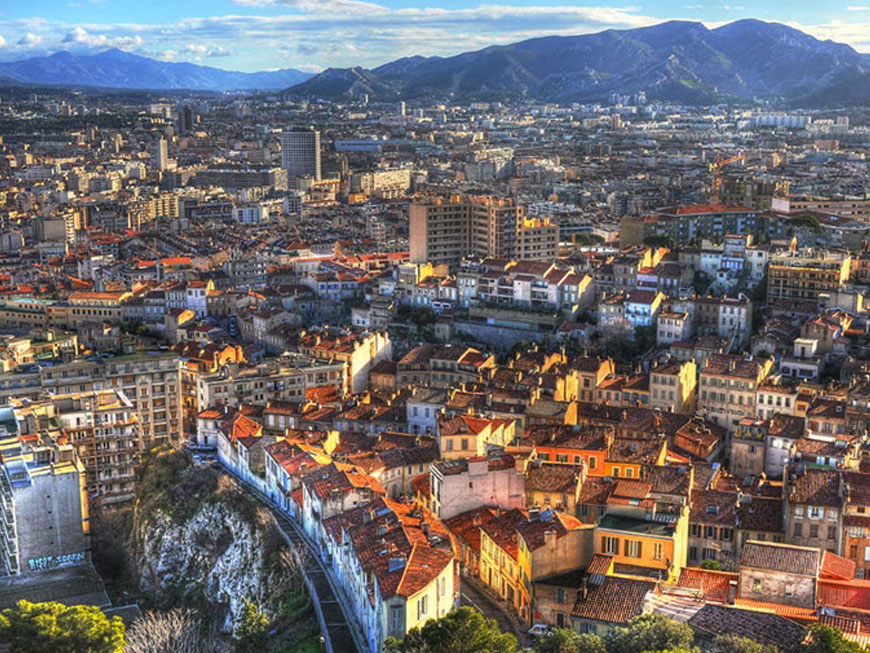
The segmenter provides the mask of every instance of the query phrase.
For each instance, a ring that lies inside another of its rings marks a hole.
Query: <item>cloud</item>
[[[43,39],[42,37],[29,32],[28,32],[17,41],[16,44],[24,48],[32,48],[36,47],[42,43]]]
[[[130,50],[140,47],[144,42],[142,37],[138,35],[132,36],[124,36],[108,37],[104,34],[91,34],[87,30],[80,26],[76,26],[62,38],[61,44],[88,49],[115,48]]]
[[[6,47],[7,43],[6,39],[1,35],[0,36],[0,48]]]
[[[867,6],[858,5],[854,6],[847,6],[846,11],[856,12],[869,11],[870,11],[870,6]]]
[[[584,6],[557,4],[545,6],[529,4],[470,4],[393,8],[369,0],[229,0],[248,9],[243,13],[182,18],[161,23],[87,22],[72,23],[45,18],[0,19],[0,33],[7,35],[13,48],[25,49],[27,34],[43,39],[39,45],[27,50],[27,54],[68,49],[94,50],[115,47],[170,61],[199,61],[221,57],[222,66],[246,70],[292,67],[309,69],[356,65],[372,67],[400,57],[418,54],[448,56],[465,51],[549,35],[572,35],[596,32],[609,28],[622,29],[641,27],[661,22],[661,18],[649,16],[636,7]],[[826,23],[793,26],[820,38],[848,43],[857,49],[870,51],[870,22],[830,21]],[[712,7],[719,12],[742,12],[745,6],[716,4]],[[677,11],[694,16],[702,4],[687,4]]]
[[[210,46],[203,44],[189,44],[183,48],[183,52],[193,55],[194,59],[198,61],[210,57],[226,57],[234,55],[234,51],[221,45],[214,46]]]

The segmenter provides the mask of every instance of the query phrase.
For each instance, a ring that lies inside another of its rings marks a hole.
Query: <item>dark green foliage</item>
[[[730,635],[728,636],[720,636],[715,638],[710,653],[778,653],[778,647],[770,645],[763,645],[749,638]]]
[[[555,629],[538,640],[534,648],[535,653],[607,653],[604,644],[598,636],[587,634],[578,634],[569,629]]]
[[[633,618],[628,623],[627,627],[618,629],[606,639],[606,646],[608,653],[643,653],[647,651],[660,651],[678,648],[691,648],[694,637],[691,627],[684,623],[677,622],[660,615],[645,614]]]
[[[388,637],[384,649],[386,653],[514,653],[517,648],[517,640],[512,634],[502,633],[494,619],[487,621],[480,613],[469,607],[462,607],[437,620],[429,620],[421,627],[415,627],[408,632],[404,640],[400,641]]]
[[[846,640],[840,630],[827,626],[816,625],[811,629],[810,640],[803,648],[806,653],[858,653],[865,650],[856,643]]]

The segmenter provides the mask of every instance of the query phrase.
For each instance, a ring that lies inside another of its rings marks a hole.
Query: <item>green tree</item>
[[[589,634],[578,634],[569,629],[555,629],[539,639],[534,648],[535,653],[607,653],[604,644],[598,636]]]
[[[677,622],[660,615],[644,614],[631,619],[626,627],[615,630],[605,641],[608,653],[643,653],[647,651],[663,651],[682,648],[687,649],[691,648],[694,637],[692,629],[688,624]]]
[[[0,644],[5,644],[18,653],[42,653],[49,651],[56,653],[121,653],[125,646],[125,626],[119,617],[108,619],[99,608],[92,606],[66,606],[57,602],[33,603],[22,600],[13,608],[9,608],[0,613]]]
[[[244,599],[244,606],[234,630],[232,648],[233,653],[262,653],[268,649],[269,635],[269,621],[260,611],[258,606],[247,599]]]
[[[386,640],[384,650],[388,653],[514,653],[517,648],[517,640],[514,635],[500,632],[496,620],[487,620],[478,612],[469,607],[461,607],[436,620],[429,620],[421,627],[416,627],[410,630],[402,642],[391,637]]]
[[[721,571],[723,568],[721,562],[714,560],[702,560],[700,565],[702,569],[713,570]]]
[[[810,641],[802,647],[806,653],[858,653],[865,650],[859,645],[844,638],[842,632],[838,629],[827,626],[816,625],[810,630]]]
[[[763,645],[749,638],[732,635],[715,637],[709,653],[778,653],[779,649],[773,645]]]

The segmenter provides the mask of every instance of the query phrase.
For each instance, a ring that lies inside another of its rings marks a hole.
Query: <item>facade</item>
[[[287,173],[287,182],[289,189],[297,188],[297,178],[309,176],[315,181],[321,181],[321,153],[320,132],[313,129],[294,128],[281,133],[281,157],[282,167]]]
[[[437,462],[430,465],[430,488],[431,510],[440,519],[449,519],[454,516],[482,506],[495,505],[505,510],[525,507],[525,461],[506,454]]]
[[[511,198],[464,196],[455,195],[448,197],[433,197],[421,202],[412,203],[409,210],[410,226],[410,260],[414,263],[424,263],[458,265],[462,259],[469,257],[478,258],[552,260],[558,256],[559,227],[545,218],[524,219],[522,208]]]
[[[85,471],[72,446],[63,442],[63,433],[56,429],[39,431],[28,429],[25,424],[20,424],[15,411],[7,406],[0,408],[0,452],[3,456],[0,471],[0,502],[3,508],[3,518],[0,524],[0,535],[3,545],[0,549],[1,573],[8,576],[39,572],[87,562],[89,525],[85,486]]]
[[[806,249],[771,253],[768,267],[767,298],[768,304],[778,300],[811,300],[817,302],[822,301],[824,296],[835,295],[849,279],[851,256],[840,252]]]

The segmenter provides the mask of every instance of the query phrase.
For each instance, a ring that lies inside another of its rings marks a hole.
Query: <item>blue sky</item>
[[[746,17],[786,23],[820,38],[846,42],[861,51],[870,52],[870,0],[846,2],[767,1],[729,4],[706,3],[695,0],[610,3],[605,1],[591,5],[571,4],[566,0],[489,0],[481,4],[448,0],[4,0],[0,4],[0,60],[10,60],[60,51],[94,52],[113,47],[169,61],[186,61],[246,71],[291,67],[315,71],[331,66],[374,66],[400,57],[416,54],[445,56],[494,44],[553,34],[582,34],[610,28],[638,27],[676,18],[701,21],[710,27]]]

